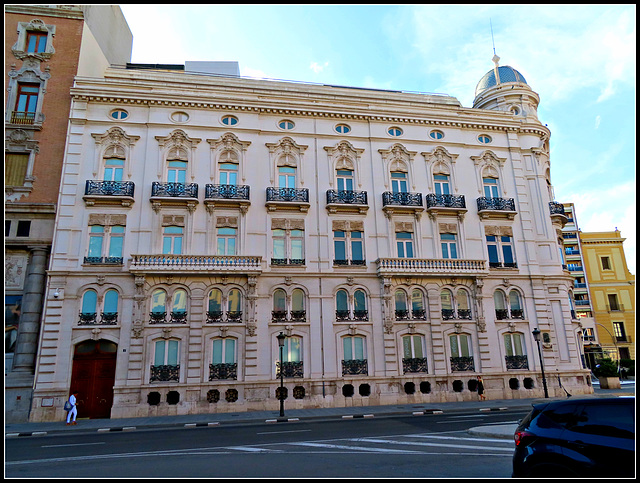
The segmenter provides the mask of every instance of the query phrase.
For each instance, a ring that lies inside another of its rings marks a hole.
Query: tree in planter
[[[594,371],[594,375],[599,378],[604,377],[616,377],[619,375],[618,366],[616,362],[612,360],[607,358],[603,358],[597,362],[596,367]]]
[[[619,371],[617,363],[610,359],[605,358],[597,362],[594,373],[599,380],[601,389],[611,389],[620,388]]]

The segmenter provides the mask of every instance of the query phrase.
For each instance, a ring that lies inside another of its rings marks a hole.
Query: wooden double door
[[[97,341],[89,340],[76,345],[74,352],[70,393],[78,392],[77,400],[78,418],[110,418],[110,413],[113,402],[113,389],[115,381],[115,375],[117,352],[117,345],[113,342],[101,339]]]

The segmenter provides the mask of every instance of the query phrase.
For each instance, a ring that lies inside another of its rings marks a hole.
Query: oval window
[[[395,137],[400,136],[403,134],[403,130],[397,127],[392,127],[387,130],[388,134]]]
[[[171,119],[175,122],[179,122],[179,123],[183,122],[187,122],[189,120],[189,116],[187,113],[183,112],[175,112],[171,115]]]
[[[478,139],[480,143],[487,144],[491,142],[492,141],[491,137],[485,134],[483,134],[478,136]]]
[[[292,121],[287,120],[283,120],[278,123],[278,127],[281,129],[286,130],[291,130],[293,129],[295,125]]]
[[[127,111],[120,109],[116,109],[111,112],[110,115],[113,119],[118,120],[122,120],[127,119],[129,115]]]
[[[337,132],[343,134],[349,133],[351,130],[350,126],[345,124],[339,124],[335,126],[336,133]]]
[[[235,125],[238,123],[238,119],[234,116],[228,115],[227,116],[223,116],[221,120],[224,125],[231,126]]]
[[[432,139],[434,139],[438,140],[443,138],[444,137],[444,133],[438,130],[434,130],[430,132],[429,135]]]

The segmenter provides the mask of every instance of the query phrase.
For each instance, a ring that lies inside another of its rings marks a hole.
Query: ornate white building
[[[543,396],[540,360],[532,332],[537,327],[543,334],[541,347],[550,394],[562,394],[558,380],[573,394],[593,392],[581,360],[581,333],[568,300],[573,278],[562,268],[560,231],[567,218],[550,193],[549,130],[537,120],[538,96],[515,69],[499,65],[479,82],[473,108],[466,108],[449,96],[259,80],[189,72],[182,67],[138,65],[107,69],[103,78],[76,78],[50,267],[31,420],[53,420],[62,418],[62,403],[71,389],[80,391],[80,417],[126,417],[278,408],[279,369],[283,370],[287,408],[432,402],[476,399],[476,377],[482,375],[489,398],[520,398]],[[277,336],[285,334],[282,366]]]

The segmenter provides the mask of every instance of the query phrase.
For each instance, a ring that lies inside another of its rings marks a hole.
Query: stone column
[[[38,348],[38,341],[40,322],[42,314],[48,254],[48,249],[44,247],[31,247],[30,260],[28,265],[22,301],[21,314],[19,322],[12,372],[34,373],[36,356]]]

